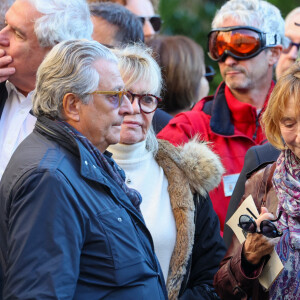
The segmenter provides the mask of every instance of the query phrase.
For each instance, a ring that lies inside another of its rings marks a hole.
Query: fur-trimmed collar
[[[175,146],[164,140],[158,140],[159,144],[159,148],[157,156],[164,156],[174,161],[177,166],[186,176],[190,185],[195,191],[204,196],[211,190],[219,185],[222,176],[224,172],[224,169],[217,154],[216,154],[209,148],[209,144],[207,142],[201,141],[196,137],[182,146]]]

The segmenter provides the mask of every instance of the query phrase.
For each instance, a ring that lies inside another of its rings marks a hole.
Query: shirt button
[[[117,222],[122,222],[122,218],[120,217],[116,219],[119,221]]]
[[[85,165],[88,165],[88,163],[85,159]]]

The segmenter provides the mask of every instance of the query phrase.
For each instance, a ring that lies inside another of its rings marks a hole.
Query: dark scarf
[[[115,164],[110,164],[106,157],[84,136],[74,128],[66,122],[62,121],[56,121],[60,126],[77,140],[81,142],[84,147],[88,150],[95,160],[98,166],[105,170],[108,175],[118,184],[130,200],[134,207],[141,213],[140,209],[140,205],[142,200],[140,193],[134,189],[129,188],[125,183],[124,179],[121,176],[117,169]]]

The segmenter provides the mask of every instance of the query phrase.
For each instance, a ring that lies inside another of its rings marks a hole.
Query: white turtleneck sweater
[[[145,141],[131,145],[118,144],[110,146],[108,149],[113,155],[113,159],[122,167],[126,174],[126,182],[129,187],[138,190],[142,197],[141,210],[147,226],[152,235],[155,251],[162,269],[165,281],[167,280],[169,265],[172,254],[176,241],[176,226],[174,217],[172,211],[168,190],[168,182],[163,170],[157,163],[154,158],[152,153],[148,152],[145,147],[146,143]]]

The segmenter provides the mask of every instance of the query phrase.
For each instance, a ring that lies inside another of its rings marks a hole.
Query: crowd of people
[[[209,57],[218,64],[222,80],[213,95],[209,96],[209,79],[214,73],[205,66],[203,48],[187,36],[168,36],[160,34],[162,22],[156,0],[3,0],[0,7],[0,299],[179,299],[183,300],[210,299],[300,299],[300,109],[300,61],[296,62],[300,46],[300,7],[295,8],[284,20],[278,8],[264,0],[228,0],[217,11],[211,25],[207,43]],[[245,202],[251,194],[258,213],[241,214],[238,226],[245,236],[243,243],[226,223]],[[272,253],[277,254],[283,268],[266,289],[260,280]]]

